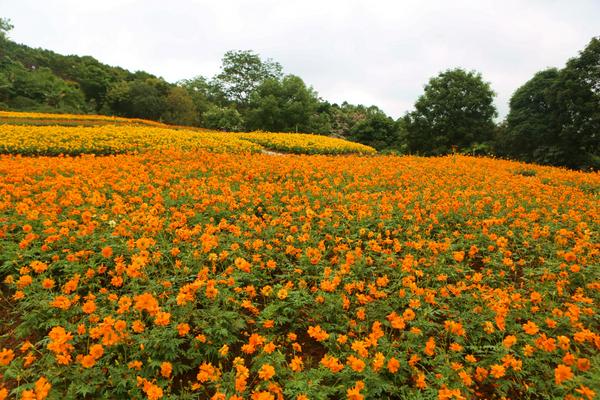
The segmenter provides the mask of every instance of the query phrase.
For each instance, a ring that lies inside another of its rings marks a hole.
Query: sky
[[[270,58],[282,64],[285,73],[298,75],[327,101],[340,103],[345,100],[354,104],[376,105],[396,119],[411,110],[428,80],[444,70],[459,67],[480,72],[496,93],[495,103],[501,119],[507,113],[510,95],[538,71],[550,67],[562,67],[569,58],[577,56],[593,36],[600,36],[600,0],[405,0],[388,1],[322,0],[234,0],[159,0],[0,0],[0,17],[9,18],[15,27],[9,35],[12,40],[34,47],[46,48],[62,54],[91,55],[106,64],[150,72],[172,82],[200,75],[210,78],[219,72],[222,55],[229,50],[253,50],[263,58]]]

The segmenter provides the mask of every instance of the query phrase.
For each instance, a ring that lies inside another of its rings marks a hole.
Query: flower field
[[[239,150],[215,152],[209,147],[149,148],[140,153],[103,156],[55,157],[0,156],[0,276],[2,288],[0,332],[0,399],[142,398],[264,400],[295,399],[594,399],[600,390],[600,243],[600,175],[491,159],[456,156],[439,158],[287,155],[279,157]],[[90,143],[72,136],[67,141]]]
[[[141,125],[159,127],[165,127],[169,126],[158,122],[149,120],[134,118],[126,118],[102,115],[74,114],[41,113],[33,112],[24,112],[0,111],[0,123],[20,125],[53,125],[76,126],[122,125]]]
[[[69,115],[4,112],[0,112],[0,154],[43,155],[70,155],[91,154],[102,155],[126,153],[171,148],[182,150],[206,150],[214,152],[259,152],[266,149],[280,152],[306,154],[375,154],[375,150],[368,146],[340,139],[319,135],[262,132],[240,133],[211,131],[203,129],[166,125],[158,123],[154,126],[146,126],[137,122],[142,120],[106,117],[89,115],[76,116],[73,120]],[[19,123],[12,121],[3,123],[3,114],[19,119]],[[47,121],[55,121],[56,125],[48,126]],[[103,122],[95,125],[97,121]]]
[[[199,132],[150,127],[110,125],[94,127],[36,126],[12,125],[0,125],[0,136],[2,140],[0,144],[0,153],[9,154],[36,155],[71,155],[90,154],[103,155],[171,148],[187,150],[206,150],[216,152],[259,152],[263,147],[227,134],[216,132]]]
[[[237,138],[257,144],[271,150],[289,153],[306,154],[348,154],[352,153],[363,154],[376,154],[375,149],[358,143],[343,141],[339,139],[318,135],[313,135],[293,133],[286,133],[276,134],[268,132],[250,132],[248,133],[233,133]]]

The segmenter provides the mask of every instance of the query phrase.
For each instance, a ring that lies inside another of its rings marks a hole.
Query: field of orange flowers
[[[148,398],[254,400],[305,399],[463,399],[476,398],[545,399],[593,399],[600,390],[600,277],[600,175],[488,159],[457,156],[430,158],[383,156],[327,156],[243,154],[174,150],[105,156],[53,157],[0,156],[0,278],[2,285],[0,337],[0,399]]]

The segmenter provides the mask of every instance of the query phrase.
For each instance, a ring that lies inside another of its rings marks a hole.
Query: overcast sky
[[[0,16],[11,19],[16,28],[9,34],[13,40],[34,47],[42,47],[64,54],[91,55],[103,62],[133,70],[145,70],[173,82],[198,75],[211,77],[218,72],[222,55],[226,50],[251,49],[282,64],[285,72],[298,75],[328,101],[376,105],[395,118],[410,110],[429,78],[448,68],[460,67],[479,71],[497,93],[496,103],[501,116],[506,115],[510,95],[537,71],[549,67],[562,67],[567,60],[582,50],[592,37],[600,34],[600,0],[444,0],[434,1],[270,0],[227,1],[181,0],[0,0]]]

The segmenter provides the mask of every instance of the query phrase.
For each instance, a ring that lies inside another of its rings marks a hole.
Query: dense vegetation
[[[600,262],[598,210],[600,175],[491,159],[466,157],[326,156],[248,154],[249,153],[166,150],[108,156],[52,157],[0,156],[0,285],[3,289],[0,319],[0,399],[70,399],[97,398],[250,400],[407,399],[592,399],[599,390],[600,354],[598,266]]]
[[[253,132],[224,132],[181,126],[170,126],[147,120],[131,119],[93,115],[85,115],[8,112],[0,111],[0,154],[14,154],[30,156],[51,155],[49,156],[90,154],[97,155],[110,155],[160,149],[164,150],[171,149],[194,151],[229,152],[245,152],[249,153],[269,151],[303,154],[376,154],[375,149],[362,144],[321,135],[293,133]]]
[[[210,79],[202,76],[171,83],[143,71],[132,72],[103,64],[92,57],[65,56],[15,43],[6,37],[11,28],[9,21],[0,19],[0,108],[9,110],[93,113],[154,120],[177,125],[190,125],[229,131],[265,130],[283,132],[309,132],[347,138],[386,151],[426,155],[448,154],[455,151],[472,154],[493,154],[527,161],[583,169],[600,169],[600,38],[594,38],[578,56],[568,61],[565,68],[541,71],[513,94],[507,119],[498,125],[493,119],[498,115],[493,104],[494,91],[478,72],[455,69],[442,72],[428,82],[421,97],[415,102],[415,110],[396,120],[390,117],[377,107],[348,104],[331,104],[323,99],[298,76],[284,74],[282,66],[273,60],[264,60],[253,51],[230,51],[224,54],[220,73]]]
[[[227,52],[221,73],[209,80],[200,77],[173,84],[148,74],[106,66],[89,57],[65,56],[12,43],[4,36],[11,26],[0,18],[0,91],[3,107],[64,113],[0,111],[0,400],[119,399],[209,399],[213,400],[540,399],[592,400],[600,391],[600,280],[600,175],[491,158],[454,155],[435,157],[376,155],[376,149],[332,136],[347,137],[382,150],[438,155],[453,152],[493,153],[579,168],[594,166],[597,149],[598,39],[561,70],[542,71],[515,93],[506,123],[496,127],[492,88],[478,73],[450,69],[431,79],[412,111],[396,122],[375,107],[327,104],[297,76],[284,75],[280,65],[250,52]],[[330,136],[300,134],[294,130],[329,132]],[[257,128],[280,130],[285,133],[243,131]]]

